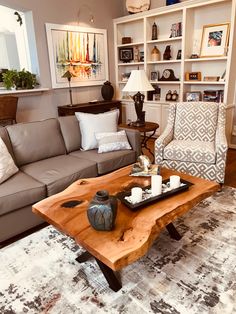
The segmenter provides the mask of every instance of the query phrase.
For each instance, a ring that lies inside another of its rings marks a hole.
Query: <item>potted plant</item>
[[[20,71],[14,70],[7,70],[6,73],[3,74],[3,85],[7,88],[5,89],[10,89],[14,88],[19,89],[33,89],[38,83],[36,77],[36,75],[24,69]]]

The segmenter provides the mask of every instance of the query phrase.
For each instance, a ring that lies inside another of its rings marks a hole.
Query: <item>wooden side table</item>
[[[159,127],[159,124],[152,122],[145,122],[145,125],[141,127],[137,127],[127,124],[119,124],[119,127],[125,128],[126,129],[130,129],[137,130],[142,134],[141,149],[143,155],[143,148],[147,149],[152,156],[154,161],[154,155],[150,149],[147,145],[148,140],[152,138],[156,131]],[[150,134],[146,134],[150,132],[152,133]]]

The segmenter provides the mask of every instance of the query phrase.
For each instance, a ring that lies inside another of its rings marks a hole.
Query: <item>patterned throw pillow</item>
[[[5,144],[1,138],[0,139],[0,180],[0,184],[16,173],[19,170],[15,164]]]
[[[116,110],[112,110],[104,113],[96,114],[77,112],[75,114],[79,122],[81,134],[81,144],[82,150],[89,150],[94,149],[98,147],[96,137],[95,139],[95,135],[96,133],[107,132],[115,132],[117,131],[117,127],[119,114],[119,110],[117,108]]]
[[[117,132],[97,133],[95,135],[96,138],[98,143],[98,153],[102,153],[107,152],[121,150],[132,149],[128,141],[125,130],[124,130]]]

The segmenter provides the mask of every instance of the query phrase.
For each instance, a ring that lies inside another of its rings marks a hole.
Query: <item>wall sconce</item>
[[[81,6],[78,11],[78,19],[81,14],[83,9],[86,9],[88,12],[89,18],[89,22],[94,23],[94,16],[91,9],[88,5],[85,4],[81,5]]]

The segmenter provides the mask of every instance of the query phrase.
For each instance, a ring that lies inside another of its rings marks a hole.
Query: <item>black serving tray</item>
[[[133,211],[135,211],[145,206],[149,205],[158,201],[172,196],[184,191],[188,190],[191,185],[193,185],[194,184],[190,182],[182,179],[180,179],[180,182],[184,184],[184,185],[172,190],[168,191],[156,196],[152,197],[149,198],[138,203],[133,204],[129,202],[125,199],[126,196],[130,196],[131,194],[131,190],[124,191],[117,194],[117,196],[123,204],[124,204],[130,209]],[[150,189],[151,186],[147,186],[141,189],[144,189],[142,190]],[[162,182],[164,184],[165,184],[170,181],[167,179]]]

